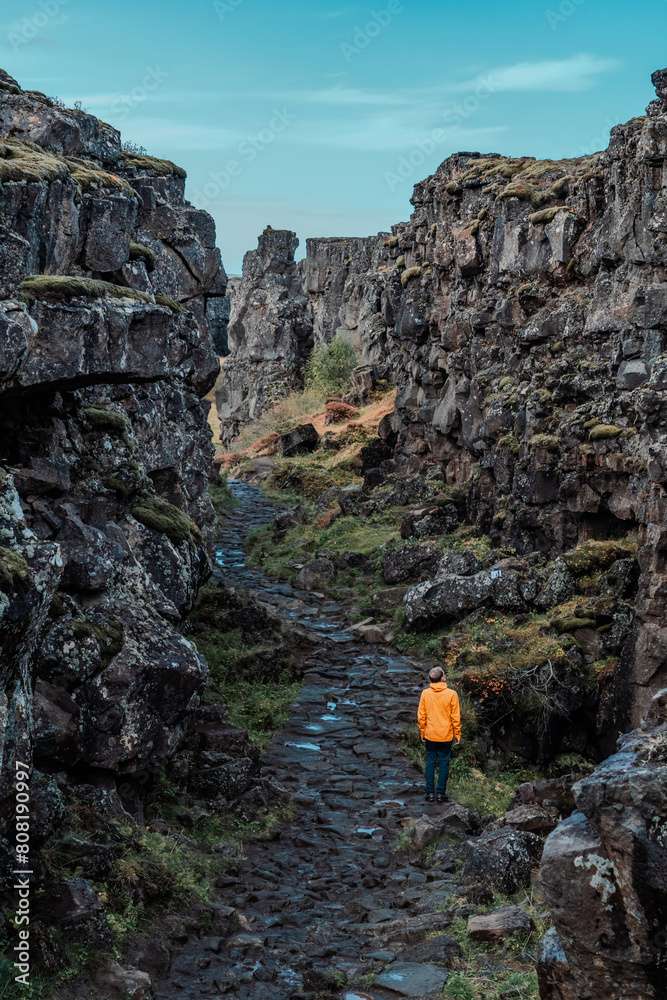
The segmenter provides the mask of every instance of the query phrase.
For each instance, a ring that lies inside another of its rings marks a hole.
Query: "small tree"
[[[317,390],[326,395],[337,395],[343,393],[350,388],[353,371],[358,363],[357,355],[351,344],[342,337],[337,336],[328,344],[323,344],[315,347],[309,359],[306,370],[306,387]]]

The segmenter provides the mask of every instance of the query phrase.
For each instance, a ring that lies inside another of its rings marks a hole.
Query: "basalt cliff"
[[[142,813],[143,792],[186,741],[199,778],[215,762],[220,789],[223,754],[203,764],[196,749],[227,748],[235,739],[220,705],[199,706],[207,675],[206,662],[178,627],[210,572],[214,517],[208,490],[212,452],[205,397],[220,369],[210,338],[222,314],[226,283],[211,217],[184,199],[185,171],[173,164],[124,147],[116,129],[79,110],[70,110],[1,73],[0,80],[0,791],[2,907],[8,918],[15,905],[11,874],[15,864],[17,777],[32,769],[29,827],[33,878],[32,959],[37,968],[58,969],[84,939],[91,948],[110,945],[103,903],[86,877],[106,872],[114,852],[112,828]],[[4,943],[11,926],[2,918],[0,930]]]
[[[607,150],[577,159],[547,161],[458,152],[415,188],[411,219],[367,240],[310,241],[304,264],[294,264],[295,234],[266,230],[246,264],[233,306],[231,355],[220,393],[227,440],[266,405],[257,387],[275,380],[271,365],[280,357],[298,386],[312,343],[339,334],[359,346],[361,386],[388,379],[397,389],[396,408],[378,427],[378,437],[361,455],[364,486],[326,493],[320,506],[330,520],[342,514],[372,517],[402,492],[395,482],[425,483],[441,476],[446,486],[432,507],[414,490],[406,502],[421,505],[401,525],[403,566],[385,566],[385,580],[419,580],[404,596],[406,620],[415,627],[459,620],[477,609],[511,609],[526,616],[554,608],[552,626],[574,638],[550,682],[564,694],[560,718],[571,739],[594,737],[598,758],[613,754],[574,789],[577,809],[547,839],[540,878],[554,925],[542,945],[540,993],[547,1000],[605,996],[625,1000],[663,996],[666,990],[664,925],[667,914],[664,690],[667,679],[666,581],[667,449],[667,70],[653,74],[656,95],[644,114],[613,129]],[[489,538],[497,554],[493,566],[436,551],[419,543],[464,523]],[[595,692],[595,720],[584,721],[578,711],[584,691],[568,702],[583,662]],[[308,568],[317,590],[336,569],[334,555],[324,551]],[[490,650],[477,646],[481,663]]]

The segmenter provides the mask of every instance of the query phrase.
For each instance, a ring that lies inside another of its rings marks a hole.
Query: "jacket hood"
[[[430,688],[436,691],[442,691],[446,689],[447,685],[445,681],[441,681],[437,682],[430,682]]]

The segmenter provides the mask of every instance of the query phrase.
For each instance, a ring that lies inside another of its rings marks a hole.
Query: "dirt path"
[[[170,976],[156,992],[159,1000],[183,997],[205,1000],[227,994],[241,1000],[285,1000],[319,990],[311,969],[339,970],[355,988],[340,989],[340,997],[442,996],[449,941],[439,933],[448,921],[442,911],[455,888],[454,879],[435,868],[420,868],[393,851],[404,818],[443,808],[424,804],[420,776],[400,752],[400,733],[412,723],[424,670],[418,662],[380,647],[359,644],[346,629],[339,605],[272,580],[245,565],[243,542],[247,531],[273,517],[272,505],[255,488],[235,481],[230,485],[238,504],[227,520],[217,555],[218,572],[226,582],[246,589],[312,635],[315,650],[306,662],[305,681],[286,728],[275,737],[265,756],[267,770],[294,796],[295,818],[274,841],[250,843],[242,870],[230,880],[219,901],[239,909],[250,926],[226,941],[212,933],[189,941],[174,962]],[[413,941],[416,925],[423,927],[422,940]],[[408,918],[413,924],[409,932],[400,924]]]

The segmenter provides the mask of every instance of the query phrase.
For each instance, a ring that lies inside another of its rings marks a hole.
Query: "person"
[[[437,790],[437,802],[447,802],[448,798],[446,793],[452,746],[461,742],[461,718],[459,696],[447,686],[444,671],[441,667],[434,667],[429,674],[430,686],[421,693],[417,716],[420,737],[426,748],[426,764],[425,771],[426,801],[433,802],[436,796],[435,780],[436,764],[439,770]]]

